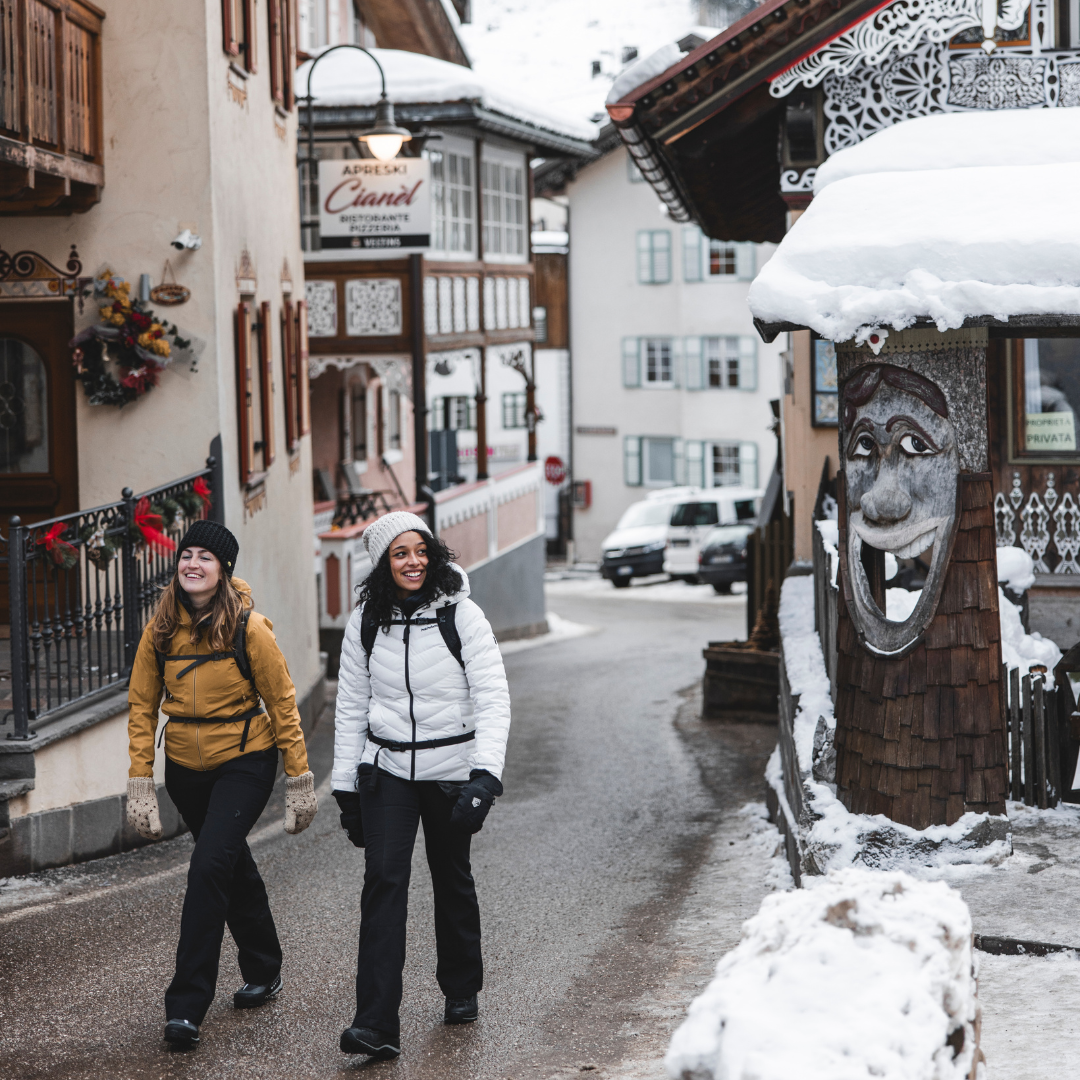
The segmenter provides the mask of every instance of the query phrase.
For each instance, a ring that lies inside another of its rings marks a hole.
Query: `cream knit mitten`
[[[295,777],[286,776],[286,792],[284,830],[290,834],[300,833],[310,825],[318,810],[318,803],[314,788],[314,775],[309,771]]]
[[[126,814],[128,824],[144,838],[153,840],[160,839],[163,834],[155,783],[153,777],[135,777],[127,779],[127,803]]]

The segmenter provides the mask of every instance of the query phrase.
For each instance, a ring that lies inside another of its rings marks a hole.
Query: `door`
[[[68,343],[73,335],[73,315],[71,301],[0,301],[0,533],[8,537],[10,516],[18,514],[24,525],[78,510],[75,375]],[[6,561],[0,568],[0,622],[9,622]]]

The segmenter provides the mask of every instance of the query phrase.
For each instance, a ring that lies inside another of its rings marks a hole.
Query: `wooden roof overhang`
[[[777,151],[783,102],[769,94],[769,81],[887,4],[892,0],[767,0],[755,10],[607,108],[628,149],[667,206],[673,220],[694,220],[713,238],[734,241],[779,242],[785,233],[787,206],[780,194],[780,165]]]
[[[592,160],[598,153],[591,142],[560,133],[486,108],[477,102],[465,100],[456,102],[395,104],[395,121],[413,130],[431,127],[471,127],[514,141],[531,148],[533,152],[548,157],[561,155]],[[341,128],[341,138],[347,138],[347,130],[359,132],[375,122],[375,105],[316,106],[314,110],[316,132],[323,132],[323,142],[328,131]],[[307,122],[307,107],[300,107],[299,114],[302,144]]]
[[[1045,337],[1075,338],[1080,337],[1080,316],[1070,315],[1016,315],[1004,320],[985,315],[967,317],[958,329],[986,327],[990,339],[1003,339],[1034,336]],[[772,342],[780,333],[811,329],[804,325],[786,322],[770,323],[755,317],[754,326],[765,343]],[[932,329],[936,327],[935,322],[928,317],[917,320],[911,329]],[[1036,336],[1031,331],[1038,331]]]

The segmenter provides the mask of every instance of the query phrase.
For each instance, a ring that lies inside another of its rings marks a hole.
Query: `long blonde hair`
[[[190,640],[192,644],[198,642],[205,628],[207,632],[207,644],[214,651],[226,651],[232,647],[245,608],[251,606],[251,601],[237,590],[229,577],[223,574],[208,608],[202,616],[192,620]],[[177,573],[162,590],[150,624],[156,650],[167,653],[182,618],[183,604],[181,598],[182,589]]]

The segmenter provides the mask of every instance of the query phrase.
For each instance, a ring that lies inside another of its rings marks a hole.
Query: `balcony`
[[[0,216],[25,215],[66,215],[86,211],[99,200],[103,180],[100,35],[104,13],[84,0],[0,0]]]

